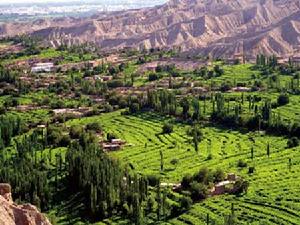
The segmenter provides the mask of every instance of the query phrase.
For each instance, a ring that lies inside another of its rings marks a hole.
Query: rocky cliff
[[[51,225],[51,224],[45,216],[39,212],[37,208],[35,206],[28,204],[20,205],[14,204],[12,198],[11,193],[11,189],[10,185],[6,184],[0,184],[0,225]]]

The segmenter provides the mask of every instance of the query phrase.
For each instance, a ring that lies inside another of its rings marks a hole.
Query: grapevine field
[[[67,125],[84,124],[97,121],[101,123],[105,132],[113,132],[127,142],[127,146],[122,150],[110,154],[133,166],[139,172],[143,174],[160,174],[160,159],[159,150],[163,151],[166,170],[161,175],[164,182],[178,183],[185,173],[193,173],[205,166],[211,168],[221,168],[227,172],[233,172],[247,179],[251,183],[248,192],[240,197],[228,195],[210,198],[194,205],[190,211],[174,219],[169,220],[166,224],[205,224],[207,213],[215,224],[222,224],[226,215],[230,212],[230,207],[234,202],[235,212],[240,224],[300,224],[300,196],[298,195],[300,186],[300,171],[299,167],[300,161],[299,148],[286,149],[287,140],[281,137],[269,136],[259,133],[228,130],[216,127],[203,127],[204,139],[199,146],[200,151],[196,153],[186,132],[187,127],[183,124],[175,124],[175,132],[169,135],[162,135],[161,130],[164,122],[170,119],[151,113],[140,114],[136,116],[124,116],[118,111],[99,116],[70,121]],[[249,166],[255,167],[255,172],[249,175],[247,167],[240,169],[237,165],[239,160],[243,161]],[[272,153],[267,157],[266,150],[268,142]],[[252,161],[250,151],[254,147],[254,158]],[[175,165],[171,163],[175,158],[177,162]],[[289,159],[292,159],[292,165],[289,167]]]

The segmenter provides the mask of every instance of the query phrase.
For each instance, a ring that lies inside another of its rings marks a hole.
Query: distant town
[[[120,11],[122,10],[135,9],[145,7],[149,7],[161,4],[165,2],[165,0],[157,0],[149,1],[149,0],[138,2],[134,2],[126,0],[115,0],[107,1],[102,0],[98,1],[83,1],[85,2],[77,1],[68,1],[56,3],[52,2],[44,3],[0,3],[0,22],[15,21],[19,21],[31,19],[36,19],[40,17],[44,17],[75,16],[89,16],[95,13],[100,12]]]

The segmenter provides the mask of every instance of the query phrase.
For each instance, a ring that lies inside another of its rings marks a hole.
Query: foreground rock
[[[38,210],[35,206],[29,204],[19,205],[13,203],[11,192],[11,188],[9,184],[0,184],[0,225],[51,225],[51,224],[45,216],[41,213]]]

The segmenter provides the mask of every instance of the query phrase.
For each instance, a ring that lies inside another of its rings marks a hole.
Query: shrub
[[[0,106],[0,115],[7,113],[6,112],[6,110],[4,106]]]
[[[235,194],[240,194],[246,192],[247,192],[249,186],[249,182],[247,181],[242,180],[238,180],[234,185],[233,192]]]
[[[207,156],[207,160],[212,160],[213,159],[213,155],[211,153]]]
[[[60,138],[59,146],[66,147],[71,143],[71,140],[69,135],[63,135],[61,139]]]
[[[205,167],[203,168],[201,168],[198,173],[195,174],[193,178],[195,180],[198,182],[207,184],[211,181],[213,180],[210,178],[214,178],[209,175],[211,175],[209,170]]]
[[[255,167],[251,166],[250,168],[249,166],[248,173],[249,174],[253,174],[255,171]]]
[[[47,96],[43,98],[41,102],[41,105],[46,105],[50,104],[50,100],[48,96]]]
[[[281,106],[285,105],[289,103],[289,98],[288,94],[280,94],[277,99],[277,103],[280,107]]]
[[[124,99],[120,99],[119,103],[119,107],[122,109],[127,107],[127,105],[128,105],[126,100]]]
[[[87,124],[86,128],[89,130],[91,130],[97,132],[102,132],[102,127],[100,123],[94,122],[95,123],[91,123]]]
[[[107,104],[104,106],[104,111],[107,112],[112,112],[113,111],[113,107],[111,105]]]
[[[172,218],[176,217],[182,213],[182,211],[180,205],[176,202],[170,205],[171,210],[170,217],[172,217]]]
[[[50,104],[50,108],[55,109],[60,109],[65,107],[65,102],[63,100],[59,99],[60,100],[53,100]]]
[[[184,196],[180,198],[180,207],[182,211],[186,211],[190,209],[192,205],[192,203],[193,203],[191,198],[188,196]]]
[[[231,83],[227,81],[227,82],[221,84],[220,91],[223,92],[229,91],[232,87],[232,84]]]
[[[132,103],[134,104],[130,104],[129,108],[129,112],[132,114],[134,114],[138,112],[139,112],[140,108],[139,104],[137,103]]]
[[[110,141],[114,139],[117,139],[117,136],[115,134],[111,133],[107,133],[107,140]]]
[[[191,183],[193,180],[193,179],[192,175],[188,174],[186,174],[183,178],[181,182],[181,186],[185,189],[189,188]]]
[[[169,123],[165,123],[163,126],[162,131],[163,134],[169,134],[173,132],[173,125]]]
[[[287,147],[289,148],[293,148],[299,146],[299,139],[297,137],[294,137],[290,138],[287,142]]]
[[[225,180],[226,176],[226,175],[223,170],[219,169],[217,169],[214,173],[214,183],[220,182],[224,180]]]
[[[120,71],[116,70],[118,69],[112,66],[111,65],[108,69],[109,73],[112,75],[113,75],[119,72]]]
[[[12,106],[15,107],[19,105],[19,102],[17,98],[12,98]]]
[[[160,180],[158,176],[156,175],[148,175],[147,178],[148,184],[153,187],[157,186],[159,184]]]
[[[237,164],[238,167],[242,168],[247,167],[247,163],[245,162],[241,159],[240,159]]]
[[[223,75],[224,74],[224,70],[218,65],[217,64],[214,68],[214,71],[216,75],[216,77],[219,77]]]
[[[178,164],[179,160],[177,159],[173,159],[169,162],[173,165],[174,165]]]
[[[193,182],[191,185],[191,194],[193,201],[199,201],[204,199],[207,198],[208,195],[208,191],[207,186],[201,183]]]
[[[77,125],[74,125],[76,126],[72,126],[70,129],[70,132],[69,133],[71,138],[74,139],[78,139],[82,133],[83,132],[83,128],[81,126]]]
[[[118,105],[119,103],[120,97],[116,95],[110,95],[110,96],[108,100],[109,104],[112,105]]]
[[[107,84],[108,87],[111,88],[123,87],[124,85],[123,81],[121,80],[110,80],[112,81],[108,81]]]
[[[57,146],[60,142],[61,141],[63,136],[62,133],[61,129],[57,127],[51,126],[49,126],[47,130],[47,140],[49,145],[52,145]]]
[[[151,81],[149,82],[154,81],[159,79],[159,76],[155,73],[151,73],[150,75],[149,73],[148,80]]]

